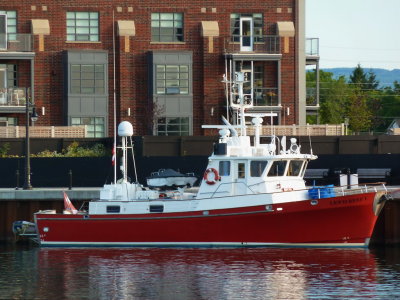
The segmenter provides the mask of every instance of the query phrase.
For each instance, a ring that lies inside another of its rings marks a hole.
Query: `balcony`
[[[306,104],[307,108],[315,107],[319,107],[319,103],[317,95],[317,89],[312,87],[307,87],[306,90]]]
[[[319,56],[319,38],[306,38],[306,56]]]
[[[26,100],[29,95],[29,89],[27,88],[20,88],[17,87],[13,88],[0,88],[0,112],[24,112],[26,103]]]
[[[14,34],[0,34],[0,56],[2,56],[6,53],[11,52],[32,52],[33,50],[33,41],[32,34],[18,34],[12,33]]]
[[[253,106],[249,109],[254,109],[263,110],[266,108],[270,109],[274,107],[276,108],[280,107],[279,95],[278,88],[253,88],[253,93],[250,88],[248,91],[244,88],[243,92],[245,104],[249,104],[253,101]],[[233,91],[232,96],[232,106],[235,110],[238,108],[239,100],[238,93]]]
[[[268,36],[243,36],[235,35],[224,39],[224,51],[226,54],[241,53],[241,54],[248,53],[255,54],[253,53],[264,54],[280,54],[280,37],[267,35]]]
[[[254,88],[253,103],[253,105],[258,107],[261,106],[279,106],[279,103],[278,88]]]

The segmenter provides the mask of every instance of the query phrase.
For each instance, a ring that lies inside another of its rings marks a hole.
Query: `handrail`
[[[256,194],[248,185],[243,182],[229,182],[227,183],[221,183],[217,188],[212,194],[211,197],[213,197],[217,192],[220,187],[224,185],[233,184],[239,184],[237,183],[245,185],[246,189],[248,189],[254,194]],[[246,195],[245,193],[244,195]]]

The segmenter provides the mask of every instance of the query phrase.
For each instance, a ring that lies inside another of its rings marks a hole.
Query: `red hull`
[[[50,214],[36,213],[35,217],[41,245],[46,246],[56,245],[73,246],[93,246],[97,245],[106,246],[131,246],[184,245],[193,246],[232,245],[243,246],[272,245],[349,246],[367,246],[377,219],[373,209],[375,192],[341,197],[319,199],[317,205],[312,205],[310,200],[279,204],[273,204],[273,211],[267,211],[265,206],[258,206],[216,210],[178,213],[158,213],[135,215],[112,214],[102,215],[88,215]]]

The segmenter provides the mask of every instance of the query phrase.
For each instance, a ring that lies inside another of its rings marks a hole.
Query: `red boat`
[[[118,133],[122,138],[122,178],[104,187],[100,193],[100,199],[89,201],[88,211],[76,211],[66,196],[66,209],[63,214],[44,210],[35,214],[38,240],[42,246],[250,246],[319,246],[358,247],[367,246],[387,192],[384,185],[360,187],[356,184],[349,188],[328,186],[307,188],[303,178],[308,162],[318,157],[312,154],[302,154],[295,138],[290,139],[290,146],[286,148],[286,137],[271,136],[268,143],[261,143],[260,132],[264,115],[245,113],[245,108],[252,104],[245,104],[242,89],[243,80],[238,79],[236,83],[241,101],[238,106],[240,124],[236,127],[224,119],[224,125],[208,126],[203,127],[219,129],[220,138],[214,149],[198,190],[180,188],[168,190],[149,189],[136,182],[130,183],[127,176],[127,151],[134,146],[127,146],[134,130],[129,122],[122,122],[118,128]],[[246,117],[252,117],[254,139],[252,144],[244,121]]]

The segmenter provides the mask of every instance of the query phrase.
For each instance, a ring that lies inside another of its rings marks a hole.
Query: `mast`
[[[115,22],[114,9],[113,11],[113,16],[112,20],[113,26],[113,121],[114,133],[113,131],[114,139],[113,145],[114,165],[114,184],[116,184],[117,176],[117,171],[116,152],[116,142],[117,138],[116,113],[116,64],[115,66],[116,61],[115,54],[116,54],[115,45]]]

